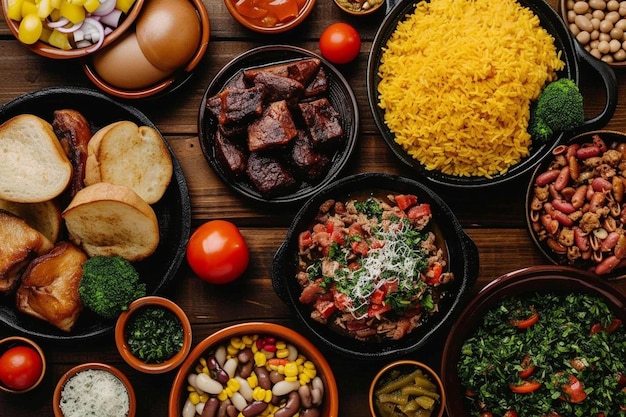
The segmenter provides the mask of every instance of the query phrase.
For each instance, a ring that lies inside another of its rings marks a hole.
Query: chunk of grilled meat
[[[68,242],[60,242],[50,252],[33,260],[22,275],[22,281],[16,293],[17,307],[18,311],[46,321],[64,331],[69,332],[75,324],[83,308],[78,289],[82,276],[82,267],[88,256],[79,248]]]
[[[276,102],[270,103],[264,111],[262,116],[251,124],[248,128],[248,149],[252,152],[273,148],[285,145],[291,141],[297,134],[297,129],[285,100]]]
[[[41,233],[30,226],[22,219],[4,210],[0,210],[0,293],[9,293],[16,287],[19,280],[20,274],[23,270],[34,257],[45,254],[53,248],[53,243]]]
[[[55,110],[52,123],[52,127],[68,157],[73,167],[73,174],[69,189],[70,197],[73,197],[78,191],[84,187],[85,168],[88,150],[88,143],[92,136],[91,128],[87,120],[80,112],[70,109]]]
[[[297,81],[305,86],[318,71],[321,65],[321,61],[316,58],[308,58],[295,61],[262,67],[249,69],[244,71],[244,78],[250,82],[259,72],[268,72],[278,76],[287,77]]]

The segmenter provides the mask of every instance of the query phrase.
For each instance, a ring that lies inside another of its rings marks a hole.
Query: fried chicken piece
[[[82,278],[82,267],[88,257],[82,250],[69,242],[61,242],[48,253],[33,260],[22,275],[22,282],[17,291],[17,310],[48,322],[67,333],[71,330],[83,309],[78,290],[79,285]]]
[[[7,293],[12,291],[17,285],[20,275],[22,271],[34,257],[45,254],[53,248],[53,243],[41,233],[27,224],[23,219],[4,210],[0,210],[0,293]]]

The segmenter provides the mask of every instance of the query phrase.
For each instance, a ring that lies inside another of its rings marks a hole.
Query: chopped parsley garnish
[[[161,363],[174,356],[182,347],[184,338],[182,325],[176,316],[170,311],[160,307],[146,307],[133,314],[129,320],[126,330],[126,337],[129,348],[133,355],[147,363]]]

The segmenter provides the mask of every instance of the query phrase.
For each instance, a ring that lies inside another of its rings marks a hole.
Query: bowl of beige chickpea
[[[559,5],[560,12],[574,38],[586,51],[596,58],[615,68],[626,68],[626,1],[622,0],[560,0]]]

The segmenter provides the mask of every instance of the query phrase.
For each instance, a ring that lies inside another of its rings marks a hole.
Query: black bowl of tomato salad
[[[590,272],[567,266],[535,266],[513,271],[495,279],[485,286],[463,311],[449,333],[444,347],[440,371],[447,395],[446,413],[451,416],[514,416],[555,417],[584,416],[593,417],[626,415],[626,307],[626,296],[618,287]]]
[[[272,271],[273,288],[281,299],[290,306],[308,333],[324,347],[351,358],[376,360],[391,359],[414,352],[423,347],[451,324],[464,305],[478,274],[478,252],[475,244],[464,231],[453,212],[439,196],[420,182],[399,176],[381,173],[365,173],[346,177],[331,184],[305,203],[295,217],[282,244],[274,256]]]

